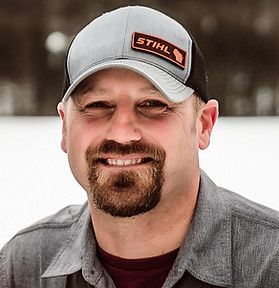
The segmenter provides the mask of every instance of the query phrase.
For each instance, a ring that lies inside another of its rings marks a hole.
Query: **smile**
[[[135,165],[144,164],[149,162],[153,160],[151,157],[146,157],[142,158],[126,159],[117,159],[109,158],[103,159],[105,158],[100,158],[99,161],[103,164],[109,166],[123,167],[124,166],[131,166]]]

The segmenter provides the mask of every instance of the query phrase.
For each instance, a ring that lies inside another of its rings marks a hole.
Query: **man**
[[[65,89],[62,102],[58,106],[58,111],[63,123],[61,148],[67,154],[73,175],[88,194],[88,205],[68,207],[20,232],[5,246],[0,255],[0,271],[1,287],[153,287],[279,287],[279,218],[278,213],[216,186],[199,167],[198,151],[208,147],[211,132],[218,114],[217,101],[208,99],[206,88],[206,76],[200,51],[187,31],[171,18],[155,10],[138,6],[121,8],[103,15],[92,22],[79,33],[72,42],[67,56]]]

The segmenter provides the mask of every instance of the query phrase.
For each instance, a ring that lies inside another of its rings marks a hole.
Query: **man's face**
[[[176,104],[169,101],[145,78],[134,72],[124,69],[108,69],[97,73],[90,77],[78,88],[65,106],[58,106],[59,113],[63,121],[63,131],[62,148],[68,155],[70,166],[75,177],[87,192],[90,204],[106,213],[116,217],[130,217],[147,212],[164,203],[179,201],[182,195],[188,192],[194,177],[198,177],[198,151],[201,141],[202,127],[196,107],[196,97],[192,96],[182,103]]]

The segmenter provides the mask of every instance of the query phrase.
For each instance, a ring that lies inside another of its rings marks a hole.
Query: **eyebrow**
[[[93,86],[95,85],[85,85],[82,87],[80,87],[72,94],[73,98],[77,100],[77,101],[87,95],[88,93],[92,92],[96,94],[102,95],[107,93],[111,91],[110,89],[104,88],[97,88]]]

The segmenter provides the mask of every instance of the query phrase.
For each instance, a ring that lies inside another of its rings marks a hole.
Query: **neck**
[[[193,183],[191,190],[181,194],[175,193],[167,193],[171,196],[166,199],[162,198],[159,204],[152,211],[136,216],[128,218],[113,217],[99,210],[93,205],[89,204],[92,221],[98,245],[104,250],[109,253],[116,256],[128,259],[133,259],[153,257],[167,253],[181,246],[190,225],[193,216],[198,194],[199,179]]]

